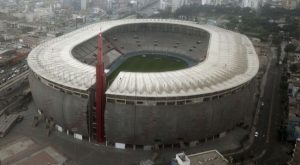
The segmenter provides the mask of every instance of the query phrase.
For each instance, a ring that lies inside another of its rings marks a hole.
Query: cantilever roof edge
[[[209,32],[211,36],[209,42],[207,59],[205,61],[187,69],[160,73],[135,73],[121,72],[117,77],[135,76],[142,81],[151,74],[151,79],[158,83],[150,83],[140,84],[139,87],[132,90],[132,86],[136,81],[127,84],[131,85],[119,85],[124,83],[115,81],[105,93],[109,94],[150,97],[185,96],[202,94],[225,90],[241,85],[251,80],[257,74],[259,66],[258,58],[251,42],[246,36],[213,26],[196,24],[194,22],[164,19],[131,19],[129,20],[118,20],[96,23],[77,30],[49,41],[42,44],[35,48],[28,56],[28,63],[33,72],[47,80],[51,81],[64,86],[81,90],[86,90],[95,83],[95,67],[82,63],[73,57],[71,51],[74,47],[91,38],[96,36],[99,32],[100,28],[104,32],[113,27],[126,24],[147,23],[152,23],[175,24],[195,27]],[[186,73],[190,71],[194,74],[186,77],[180,77],[183,70]],[[176,80],[169,81],[170,74],[179,76]],[[189,78],[189,76],[195,76],[200,78],[195,79]],[[231,50],[230,52],[222,53],[222,50]],[[145,90],[143,89],[154,89],[152,90]]]

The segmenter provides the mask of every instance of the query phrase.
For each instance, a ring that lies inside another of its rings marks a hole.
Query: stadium
[[[102,22],[90,25],[41,44],[30,53],[27,60],[31,70],[29,78],[33,99],[40,112],[48,119],[56,123],[56,125],[69,133],[79,135],[87,139],[94,139],[99,142],[106,142],[110,144],[123,144],[127,147],[134,146],[172,145],[182,142],[187,143],[205,141],[225,136],[230,131],[239,126],[249,127],[252,123],[255,107],[256,77],[259,67],[258,58],[251,42],[247,37],[241,34],[210,25],[201,25],[194,22],[165,19],[126,19]]]

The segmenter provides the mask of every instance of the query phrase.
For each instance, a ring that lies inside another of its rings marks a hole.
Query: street
[[[273,51],[272,56],[270,60],[270,65],[267,71],[266,80],[263,88],[261,92],[261,97],[259,101],[259,107],[257,110],[258,115],[258,119],[256,125],[256,131],[258,135],[254,140],[253,144],[249,149],[242,153],[233,156],[233,160],[239,161],[243,161],[250,160],[254,161],[258,164],[266,165],[268,164],[273,165],[277,163],[283,163],[289,161],[290,157],[287,153],[287,146],[279,142],[278,133],[278,129],[280,125],[282,114],[280,106],[280,95],[279,88],[281,76],[281,66],[276,64],[277,61],[275,51]]]

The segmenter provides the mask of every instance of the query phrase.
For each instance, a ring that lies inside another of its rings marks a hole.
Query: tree
[[[284,49],[285,52],[287,53],[292,52],[296,50],[296,46],[292,44],[287,44]]]
[[[298,68],[297,64],[291,64],[290,66],[290,70],[291,72],[295,72],[299,69]]]
[[[274,35],[272,39],[272,44],[276,45],[280,45],[282,41],[282,38],[278,35]]]

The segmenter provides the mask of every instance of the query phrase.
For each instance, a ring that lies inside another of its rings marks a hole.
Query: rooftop
[[[190,155],[185,155],[184,153],[180,153],[176,155],[177,164],[180,165],[228,165],[228,161],[223,157],[221,153],[220,153],[216,150],[209,150],[211,151],[207,151]],[[179,159],[181,160],[178,160]]]
[[[96,23],[77,30],[44,43],[35,48],[30,54],[28,58],[28,63],[31,69],[37,74],[43,78],[71,88],[86,90],[95,83],[95,67],[82,63],[74,58],[71,51],[75,46],[96,36],[100,30],[104,33],[113,27],[127,24],[150,23],[155,23],[181,25],[199,28],[208,32],[210,35],[207,57],[204,61],[190,68],[175,71],[155,73],[143,73],[121,72],[106,92],[107,94],[131,96],[154,97],[171,97],[197,95],[216,92],[226,90],[244,84],[253,79],[258,71],[259,65],[258,58],[250,40],[246,36],[210,25],[199,25],[194,22],[164,19],[129,19],[127,20],[118,20]]]
[[[216,150],[210,150],[212,151],[208,151],[195,154],[192,155],[188,155],[189,158],[191,162],[191,165],[228,165],[228,161]]]

